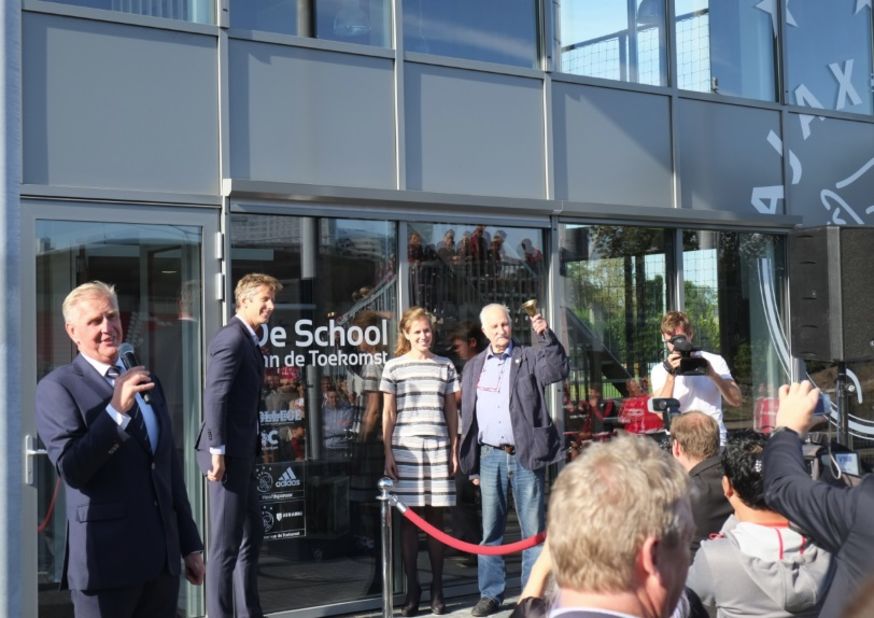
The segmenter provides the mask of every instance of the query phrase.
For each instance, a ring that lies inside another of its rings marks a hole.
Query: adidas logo
[[[275,487],[280,488],[295,487],[300,486],[301,482],[296,476],[289,465],[275,484]]]

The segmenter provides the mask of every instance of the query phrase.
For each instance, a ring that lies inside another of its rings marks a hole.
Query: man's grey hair
[[[688,476],[679,464],[650,438],[639,436],[622,436],[606,442],[591,445],[560,473],[552,489],[548,514],[548,542],[556,581],[561,588],[594,593],[612,593],[630,591],[635,586],[635,566],[644,542],[651,537],[670,547],[689,543],[694,532],[688,494]]]
[[[118,310],[118,301],[114,286],[97,280],[95,280],[78,286],[68,293],[63,302],[62,307],[62,311],[63,317],[66,323],[71,323],[73,319],[73,312],[76,306],[83,300],[87,298],[105,298],[109,300],[116,311]]]
[[[506,305],[499,303],[492,303],[483,307],[479,315],[480,324],[484,326],[485,320],[485,316],[490,312],[494,310],[499,309],[503,311],[508,322],[511,322],[511,313],[509,309]]]

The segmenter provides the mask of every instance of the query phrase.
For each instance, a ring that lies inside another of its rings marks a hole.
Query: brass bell
[[[537,315],[541,311],[538,307],[536,299],[531,299],[521,304],[521,309],[531,318]]]

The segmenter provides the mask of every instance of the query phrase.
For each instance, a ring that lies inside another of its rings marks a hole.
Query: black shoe
[[[410,618],[419,614],[419,604],[421,593],[421,587],[417,586],[414,590],[412,589],[409,591],[400,612],[405,618]]]
[[[431,593],[430,607],[432,615],[442,615],[446,613],[446,606],[444,602],[442,590],[436,591],[432,586]]]
[[[496,613],[500,608],[500,603],[495,599],[487,597],[483,597],[474,606],[471,611],[472,616],[480,618]]]

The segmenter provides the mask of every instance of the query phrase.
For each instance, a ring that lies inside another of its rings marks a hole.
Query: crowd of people
[[[806,382],[782,386],[770,438],[751,430],[728,435],[722,417],[722,401],[737,406],[742,396],[722,357],[688,348],[695,331],[685,314],[670,311],[661,322],[666,357],[649,378],[655,396],[679,401],[678,410],[655,414],[670,430],[666,444],[631,430],[581,446],[551,487],[547,522],[546,469],[565,458],[565,446],[547,407],[547,386],[567,380],[570,365],[564,347],[539,311],[530,317],[531,346],[514,339],[511,312],[502,304],[483,306],[477,324],[460,325],[450,340],[463,369],[434,351],[435,325],[429,312],[413,306],[400,319],[396,352],[382,368],[362,370],[357,380],[320,382],[320,456],[329,461],[348,459],[351,441],[372,447],[360,462],[375,461],[395,483],[395,494],[435,527],[443,529],[447,509],[453,509],[453,531],[486,546],[503,544],[511,499],[523,538],[547,531],[547,543],[522,552],[522,600],[515,613],[569,618],[599,616],[696,616],[709,610],[719,616],[870,616],[874,537],[868,518],[874,506],[874,480],[867,476],[855,487],[840,487],[810,478],[801,445],[811,426],[819,391]],[[80,354],[42,379],[37,387],[36,416],[41,438],[66,487],[68,529],[64,581],[70,586],[77,616],[174,616],[180,574],[196,585],[205,582],[209,616],[262,616],[257,573],[263,534],[256,484],[255,465],[267,461],[260,426],[263,405],[301,412],[280,430],[280,455],[291,461],[306,458],[306,388],[294,373],[267,378],[257,330],[270,320],[281,283],[269,275],[248,274],[236,284],[236,316],[211,339],[206,366],[203,423],[194,448],[206,481],[210,520],[209,563],[203,562],[203,544],[191,513],[160,380],[125,351],[117,298],[112,287],[96,281],[73,289],[62,304],[67,333]],[[478,599],[470,615],[486,617],[503,607],[507,586],[504,560],[481,554],[477,560]],[[420,611],[422,585],[418,570],[419,531],[405,521],[400,536],[407,594],[400,613],[412,617]],[[444,614],[442,544],[428,537],[431,613]],[[586,404],[601,421],[624,414],[593,389]],[[635,380],[625,417],[640,424],[644,387]]]

